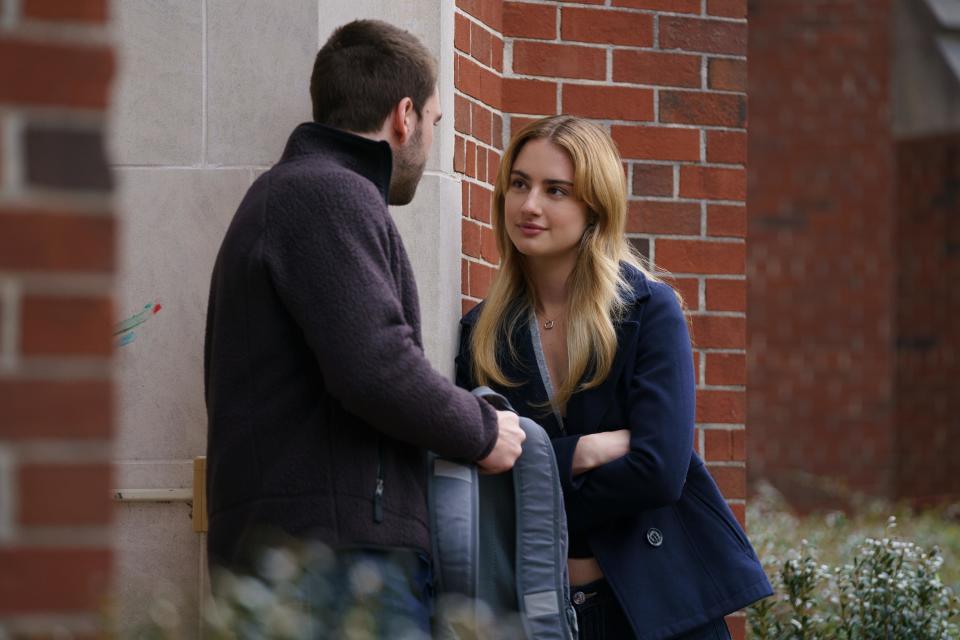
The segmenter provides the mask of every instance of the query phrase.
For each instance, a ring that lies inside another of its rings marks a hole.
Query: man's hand
[[[481,473],[495,474],[511,470],[522,451],[522,444],[526,437],[525,433],[519,425],[519,418],[516,413],[505,411],[497,411],[498,427],[498,436],[493,450],[484,458],[477,462]]]

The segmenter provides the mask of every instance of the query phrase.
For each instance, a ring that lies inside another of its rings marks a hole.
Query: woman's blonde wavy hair
[[[620,156],[608,134],[598,126],[580,118],[559,115],[538,120],[527,125],[513,138],[503,156],[495,185],[493,200],[493,226],[501,262],[471,335],[474,379],[481,385],[519,386],[520,382],[507,379],[499,361],[501,341],[505,343],[509,357],[518,359],[512,336],[519,324],[527,321],[536,304],[535,295],[523,256],[510,241],[505,224],[505,194],[509,187],[513,164],[526,142],[537,139],[545,139],[565,150],[574,165],[574,192],[588,207],[588,225],[581,240],[577,261],[569,279],[569,304],[567,316],[567,368],[563,383],[555,387],[554,404],[563,408],[574,392],[600,385],[610,372],[617,346],[614,322],[623,315],[627,295],[632,287],[624,278],[621,263],[630,264],[652,280],[657,280],[645,267],[625,236],[627,212],[627,186]],[[589,378],[579,383],[590,372]]]

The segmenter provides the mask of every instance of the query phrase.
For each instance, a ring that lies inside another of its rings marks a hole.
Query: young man
[[[341,578],[374,566],[382,587],[363,601],[397,638],[397,621],[428,631],[430,580],[425,451],[476,462],[488,473],[511,469],[524,437],[514,414],[498,412],[446,380],[431,368],[422,351],[418,300],[412,270],[387,206],[410,203],[422,175],[440,113],[434,58],[413,35],[380,21],[355,21],[339,28],[318,53],[311,80],[314,122],[302,124],[293,131],[280,161],[251,186],[227,231],[213,271],[206,330],[205,373],[208,414],[207,488],[209,511],[208,557],[213,566],[247,567],[264,537],[280,533],[295,540],[316,541],[334,550],[332,575]],[[339,585],[333,603],[311,594],[322,627],[333,637],[352,601],[351,589]]]

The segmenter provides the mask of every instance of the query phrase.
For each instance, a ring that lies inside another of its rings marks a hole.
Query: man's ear
[[[397,103],[391,112],[390,121],[391,130],[400,145],[405,144],[409,138],[414,132],[416,125],[416,114],[413,102],[410,97],[405,97]]]

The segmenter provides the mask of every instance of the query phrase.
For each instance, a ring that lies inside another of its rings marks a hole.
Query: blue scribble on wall
[[[121,347],[126,346],[133,342],[136,336],[132,329],[144,323],[159,312],[163,306],[158,302],[154,302],[144,305],[142,310],[120,322],[115,325],[113,335],[117,337],[116,346]]]

